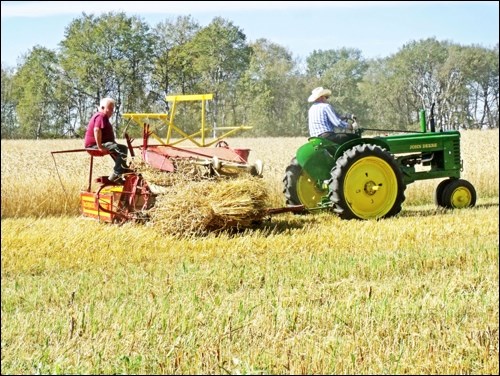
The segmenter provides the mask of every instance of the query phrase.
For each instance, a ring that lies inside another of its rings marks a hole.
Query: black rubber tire
[[[283,179],[284,188],[283,192],[285,197],[285,201],[286,205],[290,206],[301,205],[300,201],[297,195],[297,189],[296,185],[299,177],[302,172],[302,169],[295,158],[293,158],[288,166],[287,166],[284,178]]]
[[[445,208],[454,209],[458,209],[470,207],[474,207],[476,203],[477,195],[475,189],[471,183],[466,180],[462,179],[454,179],[448,184],[447,184],[442,193],[443,205]]]
[[[287,206],[303,205],[305,209],[311,209],[320,207],[323,198],[327,196],[328,192],[327,187],[323,188],[319,188],[314,180],[304,171],[295,158],[293,158],[286,170],[284,178],[283,177],[284,188],[283,192],[285,196]]]
[[[359,144],[345,151],[331,171],[331,178],[329,182],[329,198],[334,206],[334,211],[343,219],[374,219],[387,218],[397,215],[401,210],[405,197],[404,192],[406,188],[401,172],[393,156],[380,146],[369,144]]]
[[[443,193],[445,188],[450,182],[454,180],[455,179],[448,178],[448,179],[441,181],[436,188],[434,196],[434,201],[436,205],[441,207],[445,207],[443,197]]]

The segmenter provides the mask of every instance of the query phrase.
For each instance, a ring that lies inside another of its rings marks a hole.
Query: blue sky
[[[304,58],[315,50],[339,49],[343,47],[356,48],[362,51],[364,58],[388,57],[409,42],[433,37],[441,41],[446,40],[464,45],[480,45],[491,49],[499,42],[499,1],[363,1],[148,1],[1,1],[1,62],[13,68],[21,56],[37,45],[56,50],[59,42],[63,40],[65,30],[72,20],[82,16],[82,12],[98,15],[105,11],[124,12],[129,15],[138,15],[152,27],[166,19],[174,20],[178,15],[190,15],[203,26],[207,25],[217,16],[230,20],[245,33],[249,42],[265,38],[286,48],[297,58]]]

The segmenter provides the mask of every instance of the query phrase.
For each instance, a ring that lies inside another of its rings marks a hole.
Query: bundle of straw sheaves
[[[235,175],[230,173],[231,179],[226,176],[212,177],[205,176],[196,166],[188,163],[176,165],[176,172],[165,172],[154,169],[142,163],[134,167],[145,179],[157,195],[155,205],[149,212],[151,220],[150,224],[165,234],[178,235],[205,235],[211,232],[217,232],[228,229],[242,229],[254,226],[267,215],[267,202],[269,195],[263,179],[243,173]]]

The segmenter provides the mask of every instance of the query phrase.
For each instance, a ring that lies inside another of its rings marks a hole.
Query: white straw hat
[[[318,87],[314,89],[313,89],[311,94],[308,99],[308,102],[313,102],[315,101],[322,96],[329,96],[331,95],[331,91],[322,87]]]

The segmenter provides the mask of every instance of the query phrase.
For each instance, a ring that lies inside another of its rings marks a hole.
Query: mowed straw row
[[[141,162],[133,167],[142,175],[157,195],[155,205],[149,212],[151,220],[149,224],[165,234],[176,235],[205,235],[211,232],[218,232],[230,229],[237,230],[251,227],[259,223],[267,214],[269,194],[263,179],[251,176],[245,173],[235,174],[230,172],[215,178],[206,174],[201,168],[186,161],[177,164],[176,172],[163,172],[152,168]]]
[[[250,227],[264,218],[266,214],[268,194],[261,180],[254,178],[238,178],[233,180],[210,181],[212,180],[186,182],[170,187],[167,193],[158,195],[154,208],[150,210],[152,225],[163,233],[177,235],[204,235],[210,232],[216,232],[228,229],[241,229]]]

